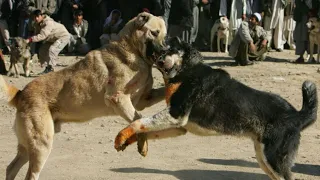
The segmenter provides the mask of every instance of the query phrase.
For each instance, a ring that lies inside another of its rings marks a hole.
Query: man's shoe
[[[254,64],[253,61],[247,60],[245,62],[240,64],[242,66],[253,65]]]
[[[308,63],[316,63],[316,59],[315,61],[314,57],[310,57],[307,62]]]
[[[304,63],[304,58],[303,57],[299,57],[295,62],[296,63]]]
[[[52,66],[50,65],[48,65],[43,72],[39,73],[39,75],[48,74],[46,73],[54,72],[54,70]]]
[[[283,52],[283,49],[279,48],[275,50],[278,52]]]

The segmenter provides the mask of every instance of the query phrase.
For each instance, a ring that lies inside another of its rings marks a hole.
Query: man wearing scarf
[[[124,23],[121,17],[121,12],[115,8],[106,19],[104,24],[103,31],[104,31],[102,35],[100,37],[100,42],[102,46],[108,44],[110,40],[116,40],[119,38],[118,34],[123,27],[124,27]]]

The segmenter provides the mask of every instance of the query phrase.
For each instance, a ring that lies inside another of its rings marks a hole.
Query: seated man
[[[74,22],[73,24],[68,26],[68,30],[70,33],[70,42],[68,48],[68,52],[71,53],[73,52],[82,54],[83,55],[89,52],[90,51],[90,47],[88,43],[87,42],[86,38],[88,30],[88,21],[84,20],[83,17],[83,11],[81,10],[76,10],[74,14]]]
[[[247,65],[251,65],[253,64],[253,60],[263,61],[265,57],[265,53],[267,52],[267,35],[265,31],[259,24],[261,20],[261,16],[259,13],[255,13],[249,18],[249,23],[244,21],[242,23],[234,39],[231,44],[229,55],[235,58],[236,63],[241,65],[243,66]]]
[[[121,18],[121,12],[118,10],[116,9],[112,11],[105,21],[103,29],[103,33],[105,33],[100,36],[100,42],[101,46],[102,46],[109,43],[110,40],[116,40],[119,38],[118,34],[119,32],[124,26],[125,25],[122,19]]]
[[[38,42],[43,41],[39,50],[39,52],[38,57],[41,64],[47,63],[47,68],[43,71],[43,74],[53,71],[54,71],[53,66],[57,65],[56,64],[56,58],[57,60],[59,54],[69,42],[70,40],[70,35],[65,26],[61,24],[56,22],[51,18],[48,16],[44,14],[39,10],[35,10],[33,13],[35,24],[35,35],[26,40],[29,42]]]

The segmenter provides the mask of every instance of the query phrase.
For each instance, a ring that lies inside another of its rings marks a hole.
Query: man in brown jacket
[[[56,58],[57,60],[59,54],[63,49],[69,42],[70,41],[70,37],[69,33],[65,27],[65,26],[61,24],[54,21],[53,19],[46,15],[41,12],[41,10],[35,10],[33,13],[35,24],[36,22],[35,34],[37,34],[31,37],[26,41],[31,42],[38,42],[43,41],[43,42],[39,50],[39,55],[38,53],[39,60],[41,64],[47,63],[47,66],[43,73],[47,73],[55,70],[53,68],[56,64]]]

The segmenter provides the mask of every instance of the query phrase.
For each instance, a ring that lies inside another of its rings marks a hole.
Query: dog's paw
[[[130,126],[126,128],[119,132],[115,139],[115,142],[114,147],[118,152],[120,151],[124,151],[127,146],[131,144],[137,140],[134,130],[133,130]]]
[[[139,134],[137,135],[137,139],[138,143],[137,144],[138,148],[138,152],[144,157],[146,157],[147,156],[148,148],[147,135],[144,133]]]
[[[57,133],[61,132],[61,123],[57,121],[57,122],[54,123],[54,129],[55,133]]]

